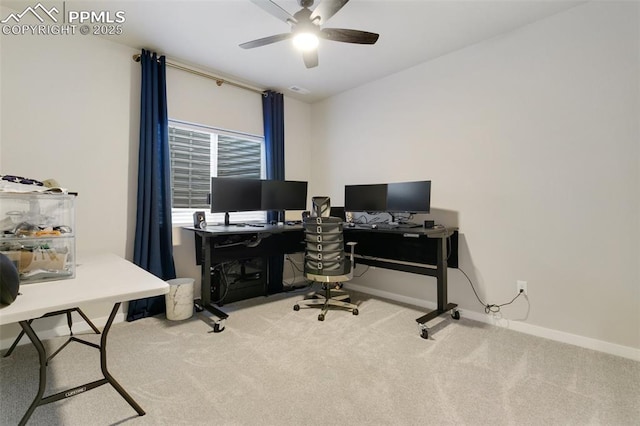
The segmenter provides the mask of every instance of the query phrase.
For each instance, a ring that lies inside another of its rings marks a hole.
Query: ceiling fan
[[[379,34],[359,30],[332,28],[321,28],[324,24],[340,10],[350,0],[321,0],[314,10],[309,9],[313,6],[314,0],[297,0],[302,9],[292,15],[270,0],[250,0],[255,4],[273,16],[291,25],[291,32],[274,35],[239,44],[241,48],[248,49],[262,46],[289,39],[293,39],[294,44],[303,52],[303,59],[307,68],[312,68],[318,66],[318,57],[317,48],[320,38],[334,41],[359,44],[375,44],[379,37]]]

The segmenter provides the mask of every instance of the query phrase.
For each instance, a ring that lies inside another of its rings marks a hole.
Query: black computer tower
[[[219,306],[241,300],[267,295],[267,259],[263,257],[251,258],[236,260],[215,265],[212,267],[211,276],[211,301]]]

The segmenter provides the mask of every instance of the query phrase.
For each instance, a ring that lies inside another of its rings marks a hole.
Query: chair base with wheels
[[[350,303],[350,297],[348,293],[337,288],[332,288],[332,285],[337,285],[337,287],[341,287],[341,283],[322,283],[323,292],[315,292],[315,293],[294,305],[293,309],[298,312],[302,307],[306,308],[315,307],[321,308],[321,312],[318,316],[318,321],[323,321],[328,310],[331,309],[340,309],[352,312],[353,315],[358,315],[359,313],[357,305]]]

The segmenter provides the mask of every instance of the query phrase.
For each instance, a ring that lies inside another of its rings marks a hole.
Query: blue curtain
[[[271,91],[264,92],[262,101],[263,107],[263,120],[265,143],[266,173],[267,179],[278,180],[285,180],[284,149],[284,103],[283,94]],[[276,293],[282,291],[283,287],[282,282],[284,260],[282,256],[273,256],[269,258],[268,269],[269,282],[268,289],[269,293]],[[267,218],[269,221],[278,220],[278,212],[270,211]]]
[[[263,95],[263,114],[264,132],[266,151],[266,169],[267,179],[284,180],[285,176],[284,157],[284,105],[283,94],[271,91],[266,91]]]
[[[136,226],[134,248],[134,263],[165,281],[176,277],[173,255],[171,211],[170,176],[168,133],[168,121],[166,91],[166,67],[164,55],[158,58],[156,53],[143,50],[140,59],[142,72],[138,185]],[[132,301],[129,304],[127,320],[131,321],[165,312],[165,295]]]

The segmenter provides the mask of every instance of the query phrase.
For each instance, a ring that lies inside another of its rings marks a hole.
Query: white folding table
[[[165,294],[169,292],[169,284],[128,261],[112,254],[98,254],[81,258],[76,269],[76,277],[71,279],[22,285],[18,297],[11,305],[5,306],[0,305],[0,325],[18,322],[38,352],[40,365],[39,388],[37,394],[19,424],[24,425],[38,406],[53,402],[76,395],[108,383],[123,397],[140,416],[145,415],[144,411],[111,375],[107,368],[106,344],[109,330],[122,302]],[[101,369],[104,378],[44,397],[46,387],[48,358],[42,342],[31,327],[31,323],[34,319],[79,309],[81,305],[98,302],[114,304],[101,336],[100,345],[88,344],[99,349]]]

